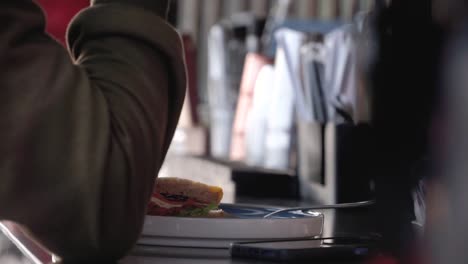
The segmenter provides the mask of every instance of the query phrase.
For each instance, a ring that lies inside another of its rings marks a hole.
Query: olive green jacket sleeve
[[[40,9],[30,0],[1,0],[0,5],[0,219],[14,221],[26,226],[38,240],[53,252],[63,257],[78,260],[110,260],[120,258],[134,245],[141,231],[146,208],[156,176],[165,156],[176,126],[185,93],[186,77],[180,36],[165,22],[159,8],[138,5],[160,0],[116,1],[95,1],[94,5],[80,13],[71,23],[68,34],[69,53],[44,32],[44,17]]]

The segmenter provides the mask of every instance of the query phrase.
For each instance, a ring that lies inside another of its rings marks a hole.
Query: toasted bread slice
[[[212,186],[202,183],[180,178],[172,177],[165,177],[163,178],[158,178],[156,182],[155,188],[155,192],[163,194],[180,195],[195,199],[202,202],[209,204],[214,204],[218,205],[220,203],[223,196],[223,192],[222,188],[216,186]]]

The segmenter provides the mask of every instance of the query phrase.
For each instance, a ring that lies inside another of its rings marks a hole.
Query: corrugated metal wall
[[[276,0],[176,0],[178,8],[177,21],[177,26],[182,33],[189,33],[194,39],[198,47],[198,84],[199,98],[201,102],[202,119],[205,111],[203,108],[206,101],[206,86],[207,80],[206,76],[207,62],[207,35],[210,27],[224,17],[228,17],[232,14],[244,11],[250,11],[259,16],[265,16],[274,4]],[[306,18],[329,20],[350,20],[357,12],[371,9],[375,0],[291,0],[291,6],[288,14],[292,18],[308,19]]]

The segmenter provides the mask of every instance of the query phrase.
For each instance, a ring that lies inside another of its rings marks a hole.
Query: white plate
[[[299,211],[293,212],[287,212],[280,214],[274,218],[264,219],[263,216],[278,209],[253,206],[233,205],[224,204],[220,206],[226,212],[233,215],[238,218],[195,218],[175,217],[147,216],[144,224],[142,236],[137,244],[146,245],[171,246],[192,247],[225,248],[229,247],[230,243],[237,241],[243,241],[265,239],[280,239],[303,238],[312,237],[321,234],[323,223],[323,214],[312,212]]]

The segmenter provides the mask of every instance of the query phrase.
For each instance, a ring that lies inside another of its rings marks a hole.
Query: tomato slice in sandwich
[[[210,215],[213,215],[213,210],[217,209],[219,203],[222,197],[222,189],[215,186],[211,186],[185,179],[175,178],[162,178],[157,180],[155,190],[148,205],[147,213],[150,215],[161,216],[183,216],[198,217]]]

